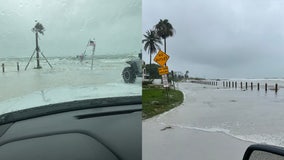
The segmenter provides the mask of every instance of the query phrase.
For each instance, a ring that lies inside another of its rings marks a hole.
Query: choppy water
[[[249,89],[245,91],[240,89],[227,88],[223,88],[221,84],[217,86],[212,86],[188,83],[179,84],[179,88],[186,94],[185,103],[179,107],[165,114],[158,117],[157,121],[166,125],[170,125],[183,128],[188,128],[202,130],[210,132],[221,132],[246,141],[250,141],[260,143],[264,143],[284,146],[284,127],[281,126],[284,124],[284,88],[280,89],[276,95],[274,91],[268,90],[267,94],[263,89],[259,91]],[[262,80],[256,80],[253,82],[261,81],[261,83],[266,82],[270,84],[279,83],[281,87],[283,84],[283,79],[272,80],[264,79]],[[241,80],[250,82],[252,80]]]
[[[26,71],[24,70],[27,64],[28,64],[29,58],[0,58],[0,64],[5,63],[5,73],[2,73],[2,67],[0,74],[0,102],[13,98],[30,94],[36,91],[40,91],[53,88],[64,87],[89,86],[91,85],[98,86],[110,83],[120,84],[124,84],[121,74],[124,67],[129,65],[125,62],[135,57],[135,55],[112,55],[114,56],[107,55],[105,56],[101,55],[99,56],[95,56],[93,64],[93,70],[91,70],[91,64],[92,62],[90,58],[85,59],[82,63],[78,58],[72,57],[59,57],[47,58],[53,68],[51,69],[45,59],[41,59],[41,63],[42,69],[33,69],[36,65],[36,61],[37,60],[33,59],[30,64]],[[19,63],[20,69],[19,73],[17,70],[17,62]],[[136,84],[141,87],[141,83]]]

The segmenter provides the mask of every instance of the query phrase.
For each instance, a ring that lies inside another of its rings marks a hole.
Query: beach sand
[[[179,84],[180,89],[184,92],[185,96],[184,104],[170,111],[152,118],[143,121],[143,160],[175,160],[173,159],[186,160],[190,159],[199,160],[241,160],[247,147],[254,143],[251,141],[247,141],[237,136],[232,136],[235,132],[230,127],[240,128],[237,127],[245,115],[241,114],[246,111],[246,104],[250,105],[255,102],[249,103],[247,96],[241,96],[244,94],[236,94],[243,91],[237,91],[221,90],[214,86],[210,86],[188,83],[188,84]],[[238,116],[232,116],[236,114]],[[250,92],[249,94],[254,94]]]

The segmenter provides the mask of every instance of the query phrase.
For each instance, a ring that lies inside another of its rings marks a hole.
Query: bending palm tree
[[[45,28],[44,28],[42,24],[36,21],[37,22],[35,26],[34,27],[33,29],[32,27],[32,32],[36,33],[35,34],[36,43],[36,47],[28,63],[25,68],[25,71],[29,65],[30,62],[33,57],[35,52],[36,52],[37,66],[37,67],[34,68],[36,69],[41,69],[42,67],[41,68],[39,58],[39,54],[40,52],[45,59],[51,68],[53,67],[51,65],[46,58],[40,50],[38,42],[39,35],[37,34],[39,33],[43,35],[44,35]]]
[[[151,66],[152,54],[156,53],[157,50],[160,49],[159,45],[157,44],[162,44],[162,43],[159,36],[157,34],[154,30],[148,30],[144,36],[146,38],[142,40],[142,43],[145,43],[144,48],[145,51],[148,50],[148,52],[150,55],[150,70],[149,74],[150,74],[149,76],[151,77],[151,73],[152,69]]]
[[[163,20],[160,19],[159,23],[154,26],[155,30],[156,28],[157,34],[158,36],[164,39],[164,51],[166,54],[166,38],[171,37],[174,35],[174,29],[170,23],[169,23],[167,19]]]
[[[43,36],[44,34],[45,29],[41,23],[37,22],[34,28],[32,28],[32,30],[35,34],[36,38],[36,51],[37,67],[35,68],[39,69],[41,68],[39,60],[39,53],[40,51],[38,43],[38,33],[42,34]]]
[[[159,37],[155,31],[153,30],[148,30],[144,35],[145,39],[142,40],[142,43],[145,43],[144,48],[145,51],[148,50],[148,52],[150,55],[150,65],[151,67],[152,54],[156,53],[157,50],[160,49],[159,45],[157,44],[162,44],[162,43]]]

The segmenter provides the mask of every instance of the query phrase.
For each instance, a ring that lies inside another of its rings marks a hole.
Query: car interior
[[[77,101],[67,102],[49,105],[8,113],[0,116],[0,154],[1,160],[53,160],[57,159],[64,160],[93,160],[97,159],[102,160],[139,160],[142,156],[142,134],[141,113],[142,109],[141,100],[141,96],[131,96],[129,97],[121,97],[81,100]]]

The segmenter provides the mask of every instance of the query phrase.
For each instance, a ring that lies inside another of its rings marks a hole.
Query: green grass
[[[162,113],[180,105],[183,101],[184,97],[182,92],[178,90],[174,90],[172,89],[168,90],[168,97],[165,89],[161,87],[153,86],[151,87],[143,86],[142,94],[143,114],[143,119],[146,119]]]

